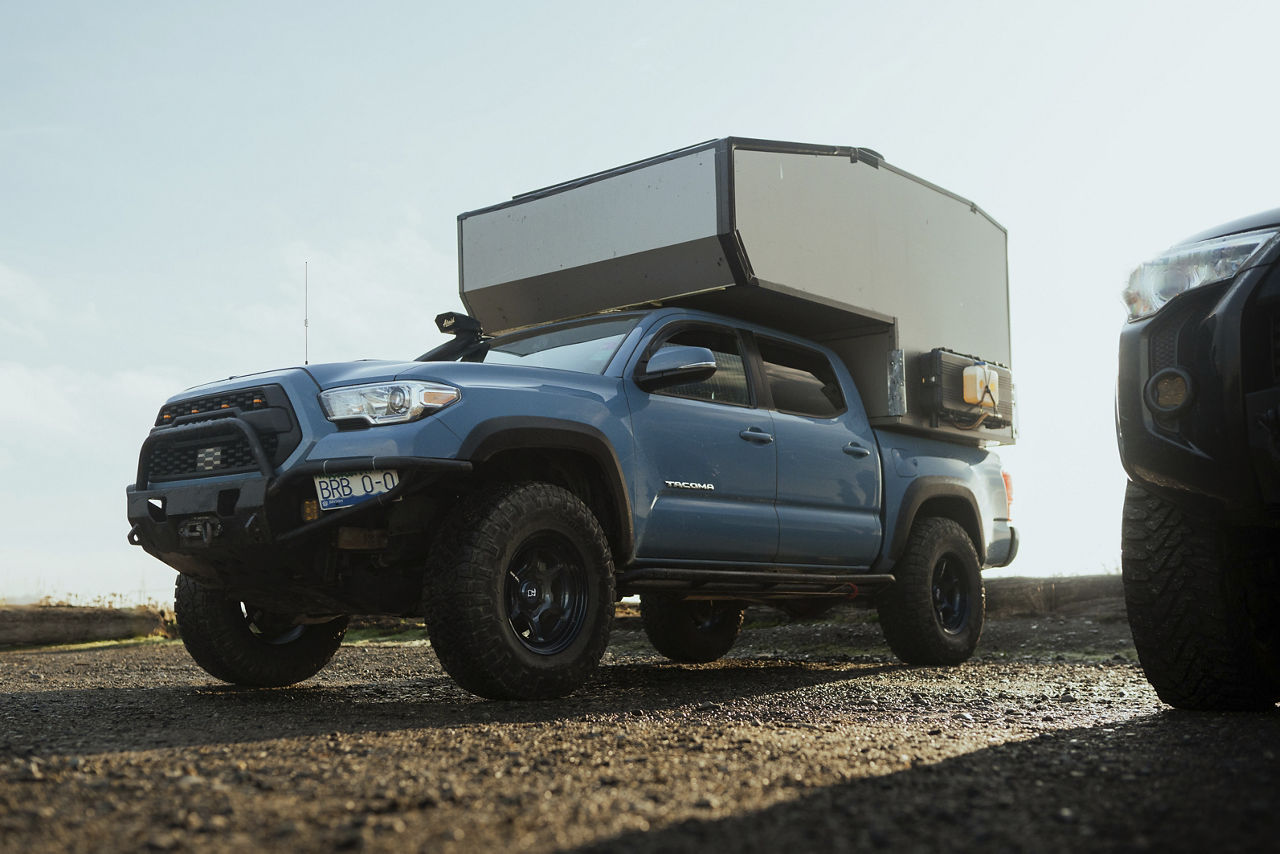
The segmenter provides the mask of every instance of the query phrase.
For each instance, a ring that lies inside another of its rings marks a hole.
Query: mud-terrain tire
[[[895,583],[877,595],[876,602],[880,621],[888,646],[901,661],[912,665],[957,665],[969,659],[977,645],[984,625],[985,599],[980,566],[974,545],[962,527],[950,518],[926,517],[915,520],[905,551],[894,567]]]
[[[744,608],[736,602],[701,600],[685,600],[657,594],[642,594],[641,599],[641,611],[642,623],[647,636],[657,651],[670,660],[682,663],[707,663],[721,658],[731,649],[739,634],[744,618]]]
[[[594,671],[607,645],[614,615],[615,583],[610,547],[594,514],[577,496],[565,489],[551,484],[526,482],[499,486],[470,497],[448,521],[443,535],[433,548],[424,589],[427,632],[442,667],[462,688],[489,699],[545,699],[561,697],[577,689]]]
[[[316,674],[330,661],[342,642],[349,621],[345,615],[322,623],[295,625],[290,617],[271,613],[228,597],[221,591],[201,584],[188,576],[179,575],[175,587],[175,613],[181,638],[190,655],[201,668],[219,680],[246,687],[282,687],[302,681]]]
[[[1139,659],[1148,680],[1164,702],[1179,708],[1198,710],[1245,710],[1270,708],[1280,696],[1280,683],[1268,665],[1274,665],[1259,648],[1259,620],[1250,615],[1247,576],[1256,562],[1239,543],[1247,534],[1207,519],[1187,515],[1171,503],[1130,482],[1126,491],[1122,532],[1122,576],[1129,621]]]

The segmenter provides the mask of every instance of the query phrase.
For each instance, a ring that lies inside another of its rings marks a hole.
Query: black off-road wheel
[[[183,644],[197,664],[215,678],[232,684],[250,687],[282,687],[305,680],[320,671],[334,656],[345,634],[348,618],[344,616],[320,623],[299,624],[290,616],[271,612],[226,596],[224,592],[201,584],[188,576],[180,575],[175,585],[175,614]]]
[[[729,652],[738,637],[744,618],[744,608],[737,602],[699,600],[682,600],[676,597],[645,593],[641,598],[641,617],[646,634],[657,651],[670,660],[683,663],[705,663],[715,661]]]
[[[479,696],[494,699],[545,699],[565,696],[579,687],[595,669],[607,645],[614,615],[614,570],[609,546],[597,519],[581,500],[563,487],[541,483],[520,483],[501,486],[473,496],[453,515],[433,552],[423,593],[428,634],[442,667],[461,687]]]
[[[1275,627],[1274,602],[1264,602],[1264,596],[1250,595],[1249,578],[1266,561],[1248,548],[1248,532],[1233,530],[1214,521],[1186,515],[1172,504],[1130,482],[1126,492],[1122,533],[1122,571],[1128,619],[1141,665],[1161,700],[1175,707],[1197,710],[1245,710],[1270,708],[1280,697],[1280,682],[1275,675]]]
[[[985,613],[985,596],[977,554],[972,542],[960,524],[948,518],[928,517],[915,520],[904,554],[894,566],[895,583],[877,595],[879,619],[888,645],[898,658],[910,665],[959,665],[970,658],[981,636]]]

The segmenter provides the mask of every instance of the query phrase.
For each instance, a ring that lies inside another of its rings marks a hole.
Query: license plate
[[[332,475],[319,475],[314,477],[317,494],[322,510],[331,510],[353,506],[365,500],[388,492],[399,483],[398,472],[394,470],[375,470]]]

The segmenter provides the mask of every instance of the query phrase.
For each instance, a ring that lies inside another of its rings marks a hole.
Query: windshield
[[[488,341],[463,356],[462,361],[533,366],[599,374],[603,372],[623,341],[640,320],[637,316],[600,319],[512,334]]]

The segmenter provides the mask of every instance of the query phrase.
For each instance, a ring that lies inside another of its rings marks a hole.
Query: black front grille
[[[182,439],[161,439],[152,446],[149,456],[149,475],[152,480],[210,476],[258,471],[259,467],[247,438],[239,432]],[[260,437],[268,459],[274,458],[279,445],[279,435],[267,434]]]
[[[1166,368],[1176,367],[1193,368],[1196,358],[1196,347],[1209,339],[1213,331],[1203,325],[1228,287],[1229,281],[1199,287],[1179,296],[1152,317],[1147,328],[1148,346],[1148,377]]]
[[[1164,325],[1153,333],[1150,340],[1150,357],[1151,361],[1150,372],[1153,374],[1163,369],[1175,366],[1177,362],[1178,327]]]
[[[261,471],[245,427],[258,439],[272,469],[278,467],[301,442],[301,430],[287,395],[280,385],[266,386],[203,395],[165,405],[161,410],[141,462],[140,480],[168,481]]]
[[[245,412],[263,409],[269,407],[267,389],[256,388],[235,391],[201,397],[169,404],[162,408],[154,426],[160,426],[172,423],[176,419],[185,416],[237,409]]]

